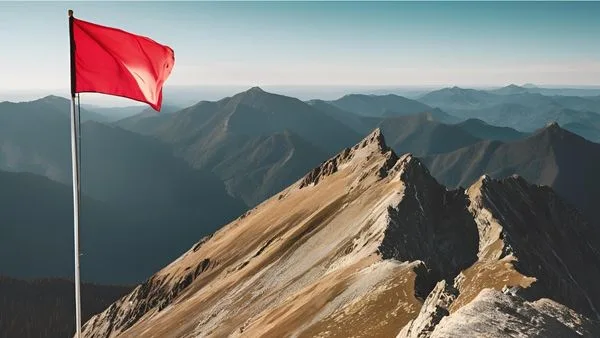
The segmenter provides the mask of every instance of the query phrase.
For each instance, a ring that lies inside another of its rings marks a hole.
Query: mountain
[[[568,109],[584,112],[600,114],[600,102],[592,99],[594,98],[571,96],[553,96],[552,99],[562,106]]]
[[[40,119],[38,123],[43,122],[43,117],[39,114],[60,115],[70,119],[71,113],[71,101],[65,98],[53,95],[50,95],[33,101],[19,102],[10,102],[8,101],[0,102],[0,118],[3,118],[6,113],[17,114],[36,115],[36,118]],[[81,121],[97,121],[102,122],[107,121],[107,118],[103,115],[87,109],[83,108],[80,111]],[[2,119],[3,124],[7,122],[3,119]]]
[[[27,173],[0,172],[0,212],[2,219],[0,242],[0,256],[12,258],[0,260],[0,270],[2,274],[26,278],[48,276],[70,276],[73,272],[73,226],[72,193],[71,188],[43,177]],[[109,272],[102,266],[112,263],[100,255],[90,255],[87,249],[92,249],[97,245],[107,245],[111,242],[115,242],[110,250],[105,249],[105,254],[112,257],[114,251],[120,254],[127,260],[127,250],[123,251],[115,239],[123,222],[118,211],[103,203],[83,195],[81,221],[83,260],[83,270],[89,272],[88,268],[95,264],[99,265],[99,270],[103,273]],[[97,276],[93,272],[83,277]],[[115,271],[119,271],[119,264],[116,264]]]
[[[591,141],[596,143],[600,143],[600,125],[596,126],[590,124],[586,124],[577,122],[572,122],[563,125],[564,129],[581,136]]]
[[[183,196],[192,193],[184,191],[193,189],[192,181],[201,183],[205,191],[210,192],[212,197],[224,194],[218,191],[219,180],[209,172],[193,170],[183,161],[173,156],[170,148],[155,140],[117,127],[92,121],[81,123],[81,160],[82,190],[89,196],[96,199],[115,203],[142,204],[151,200],[156,204],[164,204],[165,200],[177,195],[176,189],[183,189]],[[66,184],[71,184],[70,122],[67,111],[53,110],[53,106],[47,99],[12,105],[0,111],[0,169],[10,171],[29,172],[45,176]],[[58,99],[58,104],[64,100]],[[134,193],[137,198],[131,198]]]
[[[157,119],[151,119],[153,122],[162,120],[160,118],[166,118],[170,114],[182,109],[183,108],[173,105],[163,105],[160,113],[154,110],[155,109],[149,107],[144,109],[137,110],[135,114],[130,114],[119,119],[113,120],[114,124],[123,128],[128,129],[135,128],[136,125],[141,124],[146,122],[145,119],[149,117],[155,118]],[[150,126],[141,129],[151,128]]]
[[[479,119],[472,118],[457,124],[457,126],[475,137],[482,139],[504,141],[508,141],[520,139],[526,137],[528,134],[520,132],[514,129],[507,127],[499,127],[491,125]]]
[[[172,154],[171,148],[150,137],[140,135],[114,126],[89,121],[82,124],[81,149],[81,184],[83,195],[103,205],[97,208],[85,201],[82,205],[82,228],[92,232],[83,239],[82,249],[93,262],[93,269],[84,268],[83,279],[98,282],[137,282],[179,254],[192,238],[210,233],[245,210],[246,206],[240,200],[230,197],[222,181],[208,170],[196,169]],[[8,199],[17,194],[23,197],[8,212],[17,212],[13,223],[3,224],[1,230],[16,229],[13,237],[5,235],[2,241],[12,239],[5,248],[10,255],[34,260],[27,264],[17,264],[23,260],[4,262],[0,273],[10,273],[16,277],[68,276],[72,269],[69,260],[71,256],[72,220],[70,125],[68,114],[53,109],[52,105],[35,102],[14,105],[0,113],[0,169],[13,172],[29,172],[50,178],[65,185],[45,183],[38,177],[22,176],[21,185],[12,185],[10,176],[6,172],[2,191]],[[44,202],[54,206],[49,215],[41,218]],[[44,217],[49,218],[57,228],[50,234]],[[45,263],[39,259],[41,253],[47,254],[55,263]],[[39,197],[40,201],[36,206],[28,202],[29,195]],[[141,253],[153,249],[154,255],[131,256],[131,252]],[[20,248],[32,248],[20,255]],[[45,241],[47,236],[53,240]]]
[[[157,113],[150,108],[139,113],[135,115],[118,120],[112,124],[121,128],[139,133],[145,135],[152,135],[158,131],[161,127],[163,123],[170,120],[171,118],[169,114]]]
[[[176,155],[184,159],[195,168],[211,171],[226,183],[230,193],[243,199],[247,205],[253,206],[299,178],[302,174],[340,149],[349,146],[361,138],[360,134],[339,121],[306,103],[294,98],[265,92],[257,86],[246,91],[216,102],[203,101],[172,114],[146,118],[135,123],[119,124],[133,131],[153,136],[172,147]]]
[[[210,236],[202,239],[188,251],[85,324],[83,337],[145,337],[222,336],[262,337],[299,336],[409,337],[436,336],[485,336],[503,327],[485,318],[516,318],[503,322],[514,336],[527,336],[531,327],[542,330],[550,320],[557,333],[572,334],[586,330],[593,336],[600,334],[597,323],[600,294],[597,284],[600,274],[599,232],[549,188],[531,185],[518,176],[498,181],[484,176],[468,189],[448,190],[437,182],[419,160],[409,154],[398,157],[385,143],[380,130],[376,130],[363,140],[316,167],[298,181]],[[460,320],[474,315],[480,320],[462,328]],[[538,321],[535,311],[546,316]]]
[[[476,118],[497,126],[504,126],[527,132],[532,131],[549,122],[555,121],[562,124],[573,123],[589,124],[600,129],[600,102],[593,100],[588,97],[562,96],[548,96],[532,92],[528,89],[512,85],[500,89],[487,92],[454,87],[432,92],[419,99],[423,102],[442,109],[457,117],[464,119]]]
[[[284,130],[283,132],[255,138],[241,144],[235,149],[231,148],[230,155],[213,168],[222,179],[231,194],[239,195],[242,200],[252,206],[264,200],[266,196],[272,195],[274,191],[279,191],[303,175],[308,168],[318,165],[322,159],[328,156],[325,152],[309,143],[291,132]]]
[[[507,95],[523,93],[540,94],[546,96],[560,96],[583,97],[592,97],[600,94],[600,89],[596,88],[545,88],[530,84],[526,84],[522,86],[512,84],[508,86],[488,91],[495,94]]]
[[[94,112],[105,117],[103,120],[96,120],[100,122],[115,122],[121,120],[137,117],[138,118],[160,114],[152,108],[141,105],[121,107],[107,107],[91,105],[82,105],[86,110]],[[165,114],[171,113],[181,109],[182,107],[170,104],[163,104],[160,113]]]
[[[90,121],[82,124],[81,135],[81,162],[82,188],[84,193],[98,200],[119,204],[140,205],[149,202],[159,205],[177,195],[197,194],[187,190],[195,189],[194,183],[199,184],[214,197],[225,194],[218,191],[219,180],[210,173],[194,170],[183,161],[173,156],[170,148],[157,141],[123,129]],[[30,114],[11,111],[10,113],[0,114],[3,123],[0,127],[1,156],[0,167],[5,170],[30,172],[42,175],[66,184],[71,184],[70,124],[67,117],[55,115],[51,112],[35,111]]]
[[[423,159],[435,177],[445,184],[451,187],[470,185],[485,173],[495,177],[504,177],[517,174],[533,183],[550,186],[560,195],[578,208],[591,220],[596,222],[600,221],[595,209],[598,203],[600,194],[600,181],[597,176],[600,171],[600,146],[561,128],[555,122],[524,139],[505,143],[494,141],[485,141],[445,154],[432,155]]]
[[[345,146],[359,138],[358,134],[332,118],[315,109],[309,105],[295,98],[265,92],[260,87],[254,87],[248,90],[215,102],[204,101],[170,115],[170,119],[162,125],[157,133],[159,138],[170,143],[189,142],[188,138],[196,138],[212,132],[214,138],[218,138],[225,134],[234,134],[251,137],[268,135],[275,132],[281,132],[287,129],[315,145],[322,147],[327,151],[334,151]],[[137,132],[149,134],[141,127],[135,126],[129,129]]]
[[[587,124],[596,127],[600,127],[600,114],[592,112],[584,112],[557,106],[540,108],[532,108],[519,104],[511,103],[509,104],[502,104],[479,110],[479,114],[489,123],[500,126],[505,126],[524,131],[533,131],[550,122],[557,122],[561,124],[576,123]]]
[[[384,117],[368,117],[344,110],[331,103],[321,100],[312,100],[307,102],[309,105],[333,118],[351,128],[355,131],[361,134],[368,134]]]
[[[387,136],[388,143],[397,153],[410,152],[418,156],[452,151],[485,139],[506,141],[524,138],[527,134],[508,127],[499,127],[488,124],[478,119],[469,119],[454,125],[442,122],[455,120],[439,109],[434,109],[430,112],[403,116],[385,117],[364,117],[341,109],[327,102],[320,100],[311,100],[309,104],[350,127],[356,131],[364,134],[376,127],[380,127]]]
[[[94,105],[82,104],[81,107],[89,111],[92,111],[104,117],[104,122],[108,122],[115,121],[132,116],[140,113],[145,109],[143,105],[139,105],[122,107],[110,107],[98,106]]]
[[[43,279],[29,281],[0,276],[0,319],[0,337],[5,338],[17,337],[40,338],[61,338],[71,336],[75,330],[75,316],[73,283],[67,280],[55,279]],[[82,320],[86,321],[95,314],[101,311],[122,296],[131,291],[131,287],[121,286],[107,286],[83,283],[81,287],[82,315]]]
[[[413,100],[400,96],[392,94],[384,95],[374,95],[350,94],[334,101],[330,101],[331,104],[339,108],[362,116],[375,117],[393,116],[404,115],[408,115],[425,112],[430,112],[432,108],[418,101]]]
[[[574,96],[589,97],[596,96],[600,94],[600,88],[543,88],[535,86],[531,88],[528,88],[530,92],[550,96]]]
[[[422,113],[414,115],[389,118],[384,119],[378,126],[386,136],[387,143],[392,149],[398,153],[403,153],[410,152],[417,156],[449,152],[478,142],[481,140],[462,128],[455,125],[450,125],[439,122],[429,113]]]
[[[456,87],[446,88],[428,93],[419,98],[419,101],[424,103],[432,107],[436,107],[446,110],[450,109],[450,114],[454,111],[475,109],[490,105],[497,100],[497,95],[483,91],[471,89],[467,89]]]
[[[510,95],[528,93],[530,92],[530,88],[526,88],[525,86],[521,87],[514,84],[512,84],[505,87],[500,88],[488,91],[491,93],[501,95]]]
[[[81,202],[80,240],[82,280],[103,283],[136,283],[177,256],[195,238],[212,232],[244,210],[243,204],[219,195],[202,197],[201,201],[196,195],[202,195],[204,187],[193,181],[187,181],[191,191],[178,197],[182,201],[156,200],[165,205],[151,205],[152,201],[142,192],[138,195],[129,192],[129,198],[149,199],[147,204],[126,203],[124,195],[122,203],[101,202],[84,195]],[[71,277],[73,272],[73,230],[72,191],[70,187],[37,175],[22,173],[0,172],[0,214],[3,220],[0,229],[0,256],[13,258],[0,261],[0,273],[18,278]]]

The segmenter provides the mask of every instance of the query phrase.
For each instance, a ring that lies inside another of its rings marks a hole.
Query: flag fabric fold
[[[169,76],[174,65],[174,51],[168,46],[160,44],[146,37],[130,33],[119,29],[103,26],[77,19],[72,18],[72,54],[74,61],[74,82],[73,89],[75,93],[93,92],[124,97],[149,104],[153,109],[160,111],[162,103],[162,88],[164,83]]]

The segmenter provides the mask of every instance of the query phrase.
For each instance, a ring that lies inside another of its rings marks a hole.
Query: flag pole
[[[68,9],[69,25],[70,47],[71,98],[71,143],[73,190],[73,209],[74,231],[74,267],[75,299],[76,321],[76,338],[81,338],[81,314],[80,291],[79,243],[80,199],[80,184],[78,134],[79,136],[79,118],[76,107],[75,94],[76,90],[75,81],[75,59],[74,50],[75,52],[73,29],[73,11]]]

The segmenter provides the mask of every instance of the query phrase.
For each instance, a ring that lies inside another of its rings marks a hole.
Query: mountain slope
[[[367,134],[384,118],[380,117],[366,117],[340,108],[331,103],[321,100],[312,100],[307,102],[309,104],[313,107],[351,128],[355,131],[361,134]]]
[[[491,125],[479,119],[474,119],[472,118],[457,124],[457,126],[477,138],[489,140],[508,141],[520,139],[525,137],[528,135],[508,127],[500,127]]]
[[[221,205],[223,199],[217,196],[200,204],[191,193],[180,198],[190,198],[176,206],[164,200],[165,205],[146,205],[135,207],[130,203],[118,205],[95,200],[83,195],[81,203],[81,215],[80,238],[82,280],[105,283],[134,283],[138,282],[179,255],[185,247],[193,243],[193,239],[210,233],[244,210],[239,203],[231,202],[227,205]],[[70,187],[37,175],[22,173],[0,172],[0,213],[2,220],[0,227],[0,256],[13,258],[0,261],[0,273],[20,278],[71,277],[73,272],[73,230],[72,191]]]
[[[510,95],[528,93],[532,92],[534,90],[533,88],[529,88],[523,87],[513,84],[500,88],[492,90],[487,91],[494,94],[503,95]]]
[[[596,143],[600,143],[600,126],[593,126],[593,125],[576,122],[573,122],[562,125],[563,128],[571,132],[579,135],[591,141]]]
[[[49,95],[36,100],[23,102],[10,102],[8,101],[0,102],[0,117],[8,112],[23,114],[36,114],[36,118],[40,119],[38,123],[42,122],[44,119],[41,114],[45,113],[51,116],[55,114],[61,115],[70,119],[71,109],[71,101],[63,97],[53,95]],[[85,107],[80,110],[81,117],[81,121],[96,121],[103,122],[108,120],[106,116],[87,109]]]
[[[179,254],[183,248],[190,244],[190,239],[209,233],[241,213],[246,207],[242,202],[231,197],[218,177],[206,170],[195,170],[183,160],[173,156],[171,149],[157,140],[115,127],[91,121],[82,124],[81,147],[81,184],[84,195],[104,205],[89,221],[95,224],[84,229],[95,229],[99,237],[88,236],[82,247],[97,264],[84,275],[87,280],[113,282],[137,282]],[[58,265],[37,263],[17,265],[18,276],[67,276],[71,270],[66,251],[73,247],[67,238],[72,238],[71,219],[72,198],[69,186],[71,182],[70,124],[68,113],[54,109],[53,101],[40,100],[30,103],[2,105],[0,119],[0,169],[15,172],[29,172],[48,177],[67,185],[59,188],[42,183],[35,187],[31,181],[41,182],[40,178],[22,179],[23,188],[10,183],[10,176],[6,174],[2,189],[8,199],[13,194],[25,194],[13,210],[23,210],[15,224],[1,224],[0,231],[23,222],[19,229],[28,229],[32,233],[19,232],[19,241],[10,244],[10,255],[16,255],[18,247],[40,242],[53,260],[63,256]],[[52,241],[44,242],[45,224],[43,219],[33,217],[45,203],[56,206],[56,215],[49,216],[56,225],[68,224],[49,235]],[[82,218],[94,213],[85,202],[82,206]],[[27,201],[27,195],[40,197],[40,205],[33,205]],[[157,256],[148,256],[141,253],[153,247],[157,250]],[[115,242],[113,250],[102,249],[110,246],[109,238]],[[113,268],[108,263],[110,258],[116,261]],[[165,231],[165,225],[171,225],[171,231]],[[51,246],[57,246],[56,252],[52,252]],[[28,258],[34,251],[23,254]]]
[[[509,86],[501,89],[486,92],[454,87],[432,92],[420,98],[421,102],[443,109],[451,114],[464,119],[477,118],[494,125],[510,127],[522,131],[532,131],[547,123],[554,121],[561,124],[574,123],[588,124],[600,128],[600,106],[598,102],[589,97],[563,96],[547,96],[534,92],[530,89],[514,86]]]
[[[73,272],[73,231],[72,192],[71,188],[43,177],[27,173],[0,172],[0,212],[2,219],[0,230],[0,256],[12,258],[0,260],[0,270],[2,274],[27,278],[47,276],[71,276]],[[82,196],[82,250],[86,255],[82,257],[84,269],[87,273],[89,264],[108,265],[110,261],[103,260],[102,256],[88,255],[87,249],[91,249],[90,240],[97,236],[94,241],[100,245],[107,245],[110,240],[114,240],[115,232],[122,223],[118,221],[119,212],[104,203]],[[119,245],[116,242],[112,249],[105,252],[112,257],[112,252],[117,252],[126,258],[126,254],[119,249]],[[93,273],[84,275],[85,280],[90,276],[99,277]],[[100,268],[101,273],[108,273],[106,269]],[[117,263],[115,271],[120,270]]]
[[[182,109],[181,107],[170,105],[163,105],[160,113],[154,110],[155,109],[149,107],[144,109],[143,107],[139,109],[133,114],[129,114],[121,118],[112,120],[114,124],[128,130],[132,130],[138,128],[142,131],[153,131],[152,125],[158,125],[157,121],[162,121],[163,119],[168,118],[168,115]],[[145,120],[150,117],[154,119]],[[114,110],[119,108],[110,108]],[[143,125],[146,123],[150,125]]]
[[[359,133],[332,117],[297,99],[265,92],[261,88],[255,87],[231,97],[215,102],[204,101],[170,115],[147,118],[127,127],[136,132],[152,135],[173,147],[175,154],[184,159],[194,167],[211,171],[226,183],[231,194],[244,200],[248,206],[253,206],[299,178],[302,174],[340,149],[350,145],[360,139]]]
[[[82,104],[82,108],[96,113],[105,117],[105,122],[115,121],[133,116],[139,113],[144,110],[144,106],[140,105],[121,107],[108,107],[92,105]]]
[[[182,176],[202,176],[207,186],[218,186],[218,180],[208,174],[195,173],[182,161],[172,156],[170,149],[156,141],[121,129],[91,121],[82,124],[81,139],[81,152],[82,188],[85,193],[96,199],[120,203],[125,199],[136,203],[141,199],[150,198],[149,194],[139,195],[140,190],[170,188],[174,180],[183,180]],[[35,173],[66,184],[71,184],[71,167],[70,124],[67,100],[55,97],[49,97],[35,101],[4,105],[0,109],[0,170]],[[166,196],[165,191],[157,191],[153,197],[161,198]],[[128,198],[133,194],[139,194],[136,199]],[[61,110],[65,103],[67,111]],[[118,184],[105,184],[112,181]]]
[[[448,152],[479,142],[480,138],[474,136],[469,132],[465,131],[464,128],[437,122],[432,115],[428,113],[416,114],[418,115],[404,116],[384,119],[378,126],[386,136],[387,144],[398,153],[404,153],[409,152],[419,156]]]
[[[244,92],[211,104],[203,104],[201,108],[193,106],[182,111],[175,116],[173,123],[161,130],[161,138],[170,140],[181,139],[178,135],[189,135],[190,130],[179,122],[179,118],[197,118],[210,117],[210,122],[204,127],[212,126],[218,134],[227,133],[251,136],[262,136],[287,129],[316,146],[322,147],[325,151],[334,152],[341,148],[351,145],[359,139],[359,135],[338,122],[334,119],[313,108],[309,105],[295,98],[265,92],[257,86]],[[205,127],[202,131],[208,132]]]
[[[85,324],[84,337],[149,336],[173,337],[190,336],[292,336],[307,337],[322,336],[393,337],[423,317],[432,318],[426,328],[433,331],[445,315],[453,315],[471,303],[485,289],[521,289],[518,297],[551,298],[577,311],[582,317],[599,317],[600,291],[594,286],[600,275],[599,235],[597,229],[588,225],[575,210],[564,203],[549,189],[530,185],[518,177],[497,181],[484,176],[466,191],[461,189],[450,191],[435,181],[421,162],[409,154],[399,157],[387,147],[380,131],[376,130],[355,146],[324,162],[295,183],[207,238],[203,239],[182,256]],[[443,299],[448,311],[444,314],[428,313],[436,299]]]
[[[498,96],[494,94],[482,91],[471,89],[465,89],[457,87],[450,88],[445,88],[428,93],[419,98],[419,101],[424,103],[432,107],[436,107],[446,110],[450,109],[450,112],[475,109],[490,105],[498,100]]]
[[[281,133],[275,133],[269,136],[254,138],[240,143],[236,151],[232,149],[228,157],[223,159],[214,169],[223,180],[230,193],[237,195],[249,205],[253,206],[264,200],[265,196],[270,196],[275,191],[280,191],[311,168],[315,166],[324,158],[328,156],[325,152],[302,139],[288,130]]]
[[[505,126],[524,131],[533,131],[548,123],[555,122],[560,124],[579,123],[589,125],[600,129],[600,114],[592,112],[580,111],[557,106],[551,107],[528,107],[524,105],[513,103],[507,104],[501,104],[479,110],[475,113],[480,116],[489,123],[500,126]]]
[[[595,208],[599,201],[600,185],[597,175],[600,170],[600,145],[586,140],[561,128],[556,124],[550,124],[527,138],[507,143],[484,141],[447,154],[433,155],[424,159],[434,176],[442,182],[451,187],[469,185],[486,172],[495,177],[503,177],[517,174],[534,183],[550,186],[568,201],[578,207],[590,220],[599,221]]]
[[[73,283],[67,280],[55,279],[46,279],[27,281],[0,276],[0,288],[3,292],[0,295],[0,337],[5,338],[17,337],[40,338],[62,338],[70,336],[75,330],[75,316]],[[107,286],[83,283],[81,292],[82,308],[82,320],[85,321],[131,290],[131,287],[119,286]]]
[[[425,112],[430,112],[432,108],[423,103],[400,96],[392,94],[384,95],[376,95],[350,94],[329,103],[339,108],[362,116],[375,117],[406,115],[415,114]]]

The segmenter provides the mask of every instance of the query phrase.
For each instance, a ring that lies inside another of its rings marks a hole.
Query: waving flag
[[[155,110],[160,111],[162,103],[162,88],[164,83],[169,76],[174,66],[174,51],[169,47],[158,43],[146,37],[133,34],[119,29],[99,25],[71,17],[72,23],[72,93],[90,92],[101,93],[128,98],[149,104]]]
[[[73,10],[68,10],[69,24],[71,70],[71,151],[72,158],[74,242],[76,338],[81,338],[81,305],[79,255],[80,185],[79,153],[80,123],[79,108],[76,108],[76,97],[79,106],[79,93],[88,92],[100,93],[128,98],[149,104],[153,109],[160,111],[162,103],[162,87],[174,67],[174,51],[169,47],[158,43],[146,37],[137,35],[114,28],[99,25],[73,18]]]

